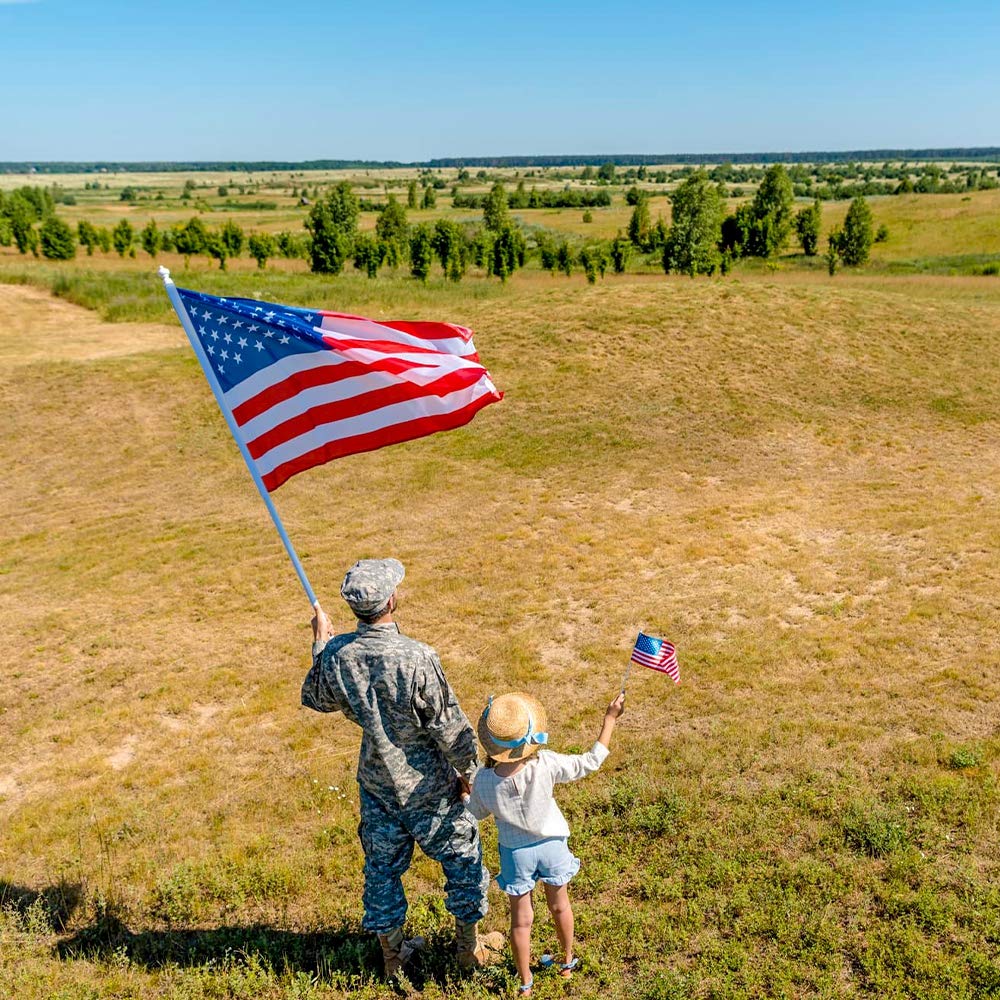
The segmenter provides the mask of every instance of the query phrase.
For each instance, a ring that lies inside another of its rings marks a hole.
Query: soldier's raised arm
[[[324,675],[322,664],[322,655],[326,644],[333,635],[333,629],[328,617],[317,601],[315,608],[315,613],[311,623],[313,632],[312,665],[303,683],[301,691],[301,702],[305,707],[322,712],[333,712],[342,710],[337,697],[337,690]]]
[[[417,674],[413,697],[413,710],[421,725],[430,733],[448,761],[465,781],[469,783],[478,766],[475,734],[444,675],[440,662],[436,654],[428,653],[422,668]]]

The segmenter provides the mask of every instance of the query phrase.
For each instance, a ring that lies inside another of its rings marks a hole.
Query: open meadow
[[[460,430],[331,463],[291,479],[274,497],[317,593],[340,631],[352,625],[337,592],[344,572],[358,557],[396,555],[408,567],[399,616],[402,630],[435,646],[467,715],[477,715],[490,694],[526,688],[547,705],[555,750],[588,748],[640,627],[677,644],[682,683],[636,668],[610,759],[600,773],[559,793],[583,867],[572,885],[583,971],[569,983],[539,974],[534,996],[644,1000],[804,997],[972,1000],[1000,996],[1000,278],[948,271],[1000,255],[1000,190],[871,198],[875,220],[890,227],[867,269],[828,274],[791,251],[778,263],[695,280],[642,268],[592,284],[526,267],[507,280],[417,281],[399,274],[312,276],[303,260],[230,261],[228,271],[174,254],[43,263],[0,247],[0,392],[4,401],[0,615],[0,996],[29,1000],[388,997],[375,940],[360,931],[361,854],[354,766],[359,733],[341,718],[302,710],[298,690],[309,664],[310,610],[154,271],[164,261],[180,286],[388,318],[448,320],[473,327],[480,356],[507,397]],[[453,964],[439,870],[418,854],[407,878],[411,930],[431,942],[416,994],[481,999],[515,992],[512,962],[464,979]],[[553,231],[613,236],[630,212],[620,192],[585,225],[577,208],[514,212]],[[157,203],[91,196],[78,179],[79,197],[59,215],[112,225],[123,212],[141,227]],[[240,224],[301,230],[303,208],[260,187],[246,199],[278,201],[278,209],[246,208]],[[538,954],[555,944],[551,919],[539,909],[533,933]],[[506,903],[494,885],[487,928],[506,931]],[[487,865],[497,871],[496,828],[483,823]],[[845,202],[824,202],[824,228],[844,217]],[[158,221],[186,220],[193,209],[170,203]]]

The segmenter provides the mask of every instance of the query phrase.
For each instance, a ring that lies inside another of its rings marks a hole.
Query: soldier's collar
[[[396,633],[400,632],[398,624],[394,622],[386,622],[375,624],[370,624],[357,621],[357,633],[365,633],[371,631],[392,631]]]

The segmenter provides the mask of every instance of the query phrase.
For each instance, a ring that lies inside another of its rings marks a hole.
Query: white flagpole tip
[[[166,267],[161,265],[158,269],[158,274],[161,278],[165,284],[172,282],[169,269]]]

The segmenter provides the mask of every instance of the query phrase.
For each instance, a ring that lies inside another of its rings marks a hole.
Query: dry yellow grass
[[[524,273],[502,295],[445,317],[473,326],[480,352],[508,397],[463,430],[327,465],[293,479],[275,495],[315,587],[339,625],[350,624],[335,595],[344,569],[358,556],[394,554],[409,567],[400,619],[405,630],[437,646],[462,703],[471,714],[492,691],[527,686],[548,704],[557,747],[588,742],[639,627],[670,636],[680,649],[682,685],[636,670],[610,773],[593,781],[643,780],[692,802],[688,837],[704,837],[722,857],[757,851],[800,865],[825,850],[822,814],[789,818],[768,796],[896,794],[899,781],[926,781],[938,746],[997,747],[1000,441],[1000,288],[935,279],[886,283],[787,276],[727,281],[612,279],[597,287]],[[196,365],[169,327],[97,325],[88,313],[24,288],[0,287],[0,315],[15,318],[0,342],[0,382],[5,402],[0,653],[4,690],[0,744],[0,878],[37,888],[62,878],[116,895],[136,927],[160,926],[183,872],[221,860],[281,880],[281,890],[225,897],[178,920],[200,926],[262,920],[293,929],[356,919],[359,864],[351,777],[357,734],[340,721],[300,710],[297,690],[308,663],[308,608]],[[649,968],[617,941],[609,920],[661,922],[662,907],[626,862],[634,844],[586,842],[592,882],[581,881],[581,934],[617,968]],[[962,849],[934,842],[934,866],[998,871],[996,798],[973,827],[952,830]],[[695,974],[718,932],[705,929],[653,962]],[[106,968],[35,957],[39,977],[109,983]],[[344,277],[315,304],[334,306],[338,287],[378,312],[378,287]],[[835,897],[829,910],[850,949],[851,900]],[[419,862],[409,883],[415,896],[436,886],[435,870]],[[136,971],[138,995],[160,988],[153,972]],[[578,988],[626,995],[615,979]],[[984,777],[996,781],[996,753],[986,750]]]

